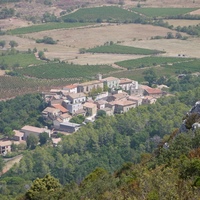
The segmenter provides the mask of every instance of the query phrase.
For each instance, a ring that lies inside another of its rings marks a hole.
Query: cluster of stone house
[[[144,85],[139,85],[138,82],[127,78],[123,78],[109,77],[102,79],[102,77],[99,73],[98,80],[95,80],[87,82],[68,85],[62,88],[58,89],[53,89],[47,93],[43,93],[43,97],[49,106],[43,110],[42,115],[44,118],[49,119],[53,121],[53,127],[54,131],[62,132],[67,133],[71,133],[75,132],[79,129],[81,125],[69,122],[72,117],[79,115],[85,116],[85,122],[94,122],[99,109],[105,111],[106,115],[120,114],[126,112],[131,109],[143,104],[150,104],[155,103],[156,100],[163,95],[163,90],[156,88],[152,88],[148,86]],[[90,97],[90,92],[95,90],[101,88],[102,92],[97,94],[94,99]],[[108,91],[102,91],[107,87]]]
[[[70,120],[73,116],[82,115],[85,117],[85,122],[93,122],[97,116],[98,110],[103,110],[106,114],[110,116],[114,114],[119,114],[124,113],[134,108],[143,104],[150,104],[155,103],[157,99],[163,95],[163,90],[156,88],[152,88],[145,85],[141,85],[136,81],[130,79],[124,78],[109,77],[102,79],[101,75],[98,75],[98,80],[91,81],[83,83],[74,84],[68,85],[60,89],[51,89],[51,91],[47,93],[43,93],[44,100],[48,103],[48,107],[45,108],[42,112],[42,116],[46,119],[51,120],[53,123],[52,131],[46,128],[40,128],[27,125],[21,128],[21,130],[14,130],[15,134],[12,140],[0,140],[0,154],[6,155],[5,154],[11,151],[12,144],[17,144],[26,143],[27,138],[31,133],[38,137],[41,133],[46,132],[52,137],[52,141],[53,145],[57,145],[62,139],[53,137],[54,133],[59,132],[65,134],[70,134],[76,132],[81,126],[81,124],[71,123]],[[93,98],[90,97],[90,92],[95,90],[101,88],[102,93],[99,93]],[[109,91],[103,91],[106,87]]]
[[[52,131],[47,128],[48,127],[42,128],[40,128],[32,126],[27,125],[18,130],[13,130],[14,132],[15,133],[13,138],[11,139],[13,140],[4,139],[0,140],[0,153],[1,155],[5,155],[10,152],[12,151],[11,147],[13,144],[17,145],[22,144],[26,144],[27,137],[31,134],[32,134],[38,137],[41,133],[45,132],[49,134],[49,138],[51,135]]]

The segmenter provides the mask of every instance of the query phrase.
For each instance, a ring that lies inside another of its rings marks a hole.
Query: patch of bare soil
[[[69,63],[71,62],[75,64],[85,65],[87,64],[94,65],[98,64],[101,65],[106,64],[111,65],[116,62],[118,62],[124,60],[135,59],[140,58],[145,56],[137,55],[131,55],[125,54],[127,55],[119,54],[91,54],[87,53],[85,54],[78,54],[75,58],[67,60]],[[114,67],[115,69],[115,66]]]
[[[30,22],[23,20],[19,18],[11,18],[7,19],[1,19],[0,22],[0,26],[2,30],[6,30],[13,29],[17,28],[24,27],[32,25],[32,22]]]
[[[4,167],[2,173],[1,171],[1,175],[5,173],[9,170],[11,169],[14,164],[19,163],[23,156],[24,155],[19,155],[10,160],[6,162],[5,166]]]
[[[193,57],[200,58],[199,50],[200,48],[200,39],[198,38],[191,39],[193,38],[186,40],[169,39],[153,40],[140,41],[128,42],[123,43],[126,45],[130,45],[135,47],[156,49],[158,50],[162,50],[166,51],[166,54],[163,55],[168,56],[178,56],[178,54],[183,54],[187,57]]]
[[[6,75],[5,74],[5,70],[0,70],[0,76]]]
[[[114,25],[110,24],[112,25],[97,27],[93,27],[89,28],[87,27],[68,29],[46,31],[35,33],[28,34],[29,37],[37,39],[42,38],[47,35],[51,37],[55,40],[58,40],[58,44],[75,48],[90,48],[99,45],[103,45],[106,41],[120,42],[132,40],[135,38],[140,40],[149,39],[153,36],[159,35],[160,36],[166,36],[168,31],[175,33],[175,31],[172,31],[166,28],[155,26],[150,25],[132,24],[124,24]]]
[[[182,26],[191,26],[200,24],[200,20],[164,20],[164,21],[170,23],[168,24],[175,26],[173,27]]]
[[[191,15],[200,15],[200,9],[190,12]]]

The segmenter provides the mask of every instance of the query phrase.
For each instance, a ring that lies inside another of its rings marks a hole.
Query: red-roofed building
[[[67,91],[65,92],[73,93],[77,93],[77,85],[73,84],[69,84],[71,85],[67,85],[63,87],[63,90]]]
[[[142,104],[152,104],[156,102],[158,100],[154,97],[150,96],[145,96],[142,101]]]
[[[163,91],[158,88],[152,88],[148,86],[144,85],[141,85],[141,88],[145,91],[143,92],[144,96],[150,96],[158,98],[162,96],[163,95]]]
[[[85,102],[83,105],[83,109],[86,110],[86,115],[93,116],[97,114],[97,105],[95,103],[89,102]]]
[[[120,113],[124,113],[128,111],[132,108],[135,108],[136,106],[136,102],[127,100],[121,100],[123,101],[118,101],[112,102],[115,104],[115,108],[114,112],[117,113],[122,114]]]
[[[50,106],[56,109],[59,109],[62,113],[63,114],[68,112],[68,110],[66,108],[59,104],[53,104]]]

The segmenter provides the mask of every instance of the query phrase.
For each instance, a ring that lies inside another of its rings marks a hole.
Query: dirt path
[[[10,170],[12,166],[16,163],[19,163],[23,156],[24,155],[19,155],[15,157],[6,162],[2,172],[1,171],[1,175],[5,173],[9,170]]]
[[[112,67],[116,69],[127,70],[127,68],[125,68],[114,63],[113,62]]]

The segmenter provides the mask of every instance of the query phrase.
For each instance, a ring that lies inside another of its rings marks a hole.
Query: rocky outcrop
[[[197,128],[200,128],[200,101],[197,101],[195,104],[190,110],[187,114],[179,130],[181,132],[186,132],[191,129],[194,130]]]

